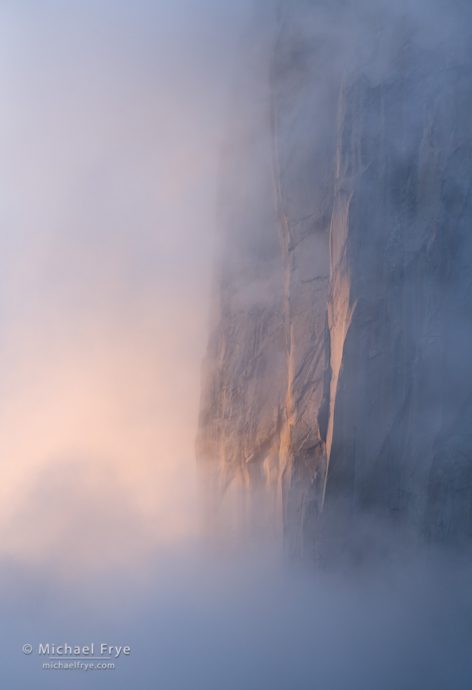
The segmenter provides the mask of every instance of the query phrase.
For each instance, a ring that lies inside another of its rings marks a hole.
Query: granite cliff
[[[409,538],[455,543],[472,538],[472,269],[472,53],[469,40],[470,10],[460,2],[437,6],[435,23],[428,21],[428,9],[406,5],[394,11],[381,3],[301,2],[278,4],[270,56],[237,96],[238,126],[230,130],[222,166],[219,251],[214,286],[210,339],[205,361],[197,454],[215,497],[223,498],[237,484],[244,494],[271,496],[272,519],[280,522],[290,551],[311,557],[322,547],[332,552],[369,548],[375,540],[375,528],[365,532],[358,525],[386,523]]]

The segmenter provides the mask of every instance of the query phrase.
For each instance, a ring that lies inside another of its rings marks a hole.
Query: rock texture
[[[239,128],[228,135],[233,144],[224,157],[221,214],[222,239],[215,286],[210,340],[204,370],[197,456],[212,477],[213,492],[222,497],[231,484],[265,488],[274,495],[288,547],[295,554],[312,555],[322,542],[337,553],[355,545],[363,515],[385,520],[413,537],[455,542],[472,538],[472,207],[472,66],[466,26],[471,12],[459,2],[442,20],[438,3],[438,25],[423,26],[418,15],[369,12],[362,16],[348,4],[298,3],[280,6],[266,91]]]

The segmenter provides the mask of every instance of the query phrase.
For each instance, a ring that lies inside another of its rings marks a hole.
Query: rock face
[[[201,416],[197,447],[199,461],[210,472],[215,493],[221,497],[232,483],[272,491],[288,547],[293,553],[310,556],[323,544],[336,553],[357,543],[363,517],[381,518],[411,537],[453,542],[472,538],[472,178],[472,63],[466,27],[470,25],[470,10],[459,2],[443,14],[438,2],[434,26],[412,12],[390,13],[383,7],[362,13],[347,2],[325,4],[301,2],[279,7],[266,96],[243,122],[224,161],[221,215],[222,239],[216,280],[210,340],[204,370]]]

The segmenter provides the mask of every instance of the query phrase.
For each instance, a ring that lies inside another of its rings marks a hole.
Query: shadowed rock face
[[[444,31],[421,27],[417,16],[371,13],[353,25],[348,3],[340,3],[336,13],[320,11],[320,4],[299,2],[280,12],[267,84],[267,100],[247,118],[223,167],[222,243],[214,292],[214,310],[203,380],[202,406],[197,449],[200,462],[210,469],[216,493],[221,495],[233,481],[274,492],[288,547],[294,554],[312,555],[320,546],[335,554],[355,545],[363,515],[385,520],[412,537],[451,542],[469,541],[472,534],[472,265],[472,69],[465,27],[470,25],[470,12],[459,3]]]

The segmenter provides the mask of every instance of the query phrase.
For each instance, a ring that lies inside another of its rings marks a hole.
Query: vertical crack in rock
[[[218,499],[224,502],[234,486],[247,487],[251,514],[261,514],[274,524],[280,515],[289,553],[310,558],[322,547],[328,553],[383,548],[375,527],[384,519],[412,537],[457,542],[472,537],[472,376],[469,361],[472,339],[472,119],[471,43],[461,21],[461,12],[470,13],[459,1],[445,16],[444,33],[429,35],[420,16],[363,4],[364,15],[350,3],[305,3],[301,1],[281,5],[273,58],[256,79],[257,100],[244,93],[238,101],[238,127],[230,132],[222,169],[221,236],[209,346],[205,362],[197,454]],[[263,496],[271,496],[266,512]]]

